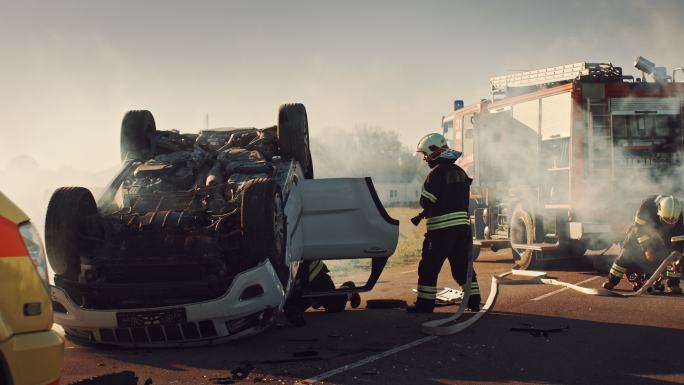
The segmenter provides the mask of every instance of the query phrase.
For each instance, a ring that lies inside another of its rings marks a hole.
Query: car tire
[[[249,256],[259,262],[269,259],[280,276],[282,269],[286,268],[284,263],[286,235],[284,208],[282,196],[274,180],[269,178],[256,178],[246,182],[242,196],[241,209],[241,223],[246,251]]]
[[[156,126],[154,118],[151,112],[147,110],[133,110],[127,112],[124,117],[121,125],[120,148],[121,162],[125,161],[127,157],[143,160],[153,156],[153,140],[156,130]]]
[[[48,260],[55,274],[70,280],[77,281],[80,271],[80,253],[83,247],[82,234],[85,230],[87,218],[97,215],[97,206],[92,194],[88,189],[81,187],[63,187],[57,189],[52,195],[48,205],[46,217],[45,232],[46,249]]]
[[[303,104],[296,103],[284,104],[280,106],[278,114],[277,134],[279,151],[281,155],[287,158],[293,158],[300,164],[303,173],[306,179],[313,179],[313,170],[309,142],[308,122],[306,110]]]

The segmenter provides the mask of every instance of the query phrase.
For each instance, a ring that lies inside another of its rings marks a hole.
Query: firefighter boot
[[[604,289],[611,290],[615,288],[620,281],[621,277],[611,274],[609,274],[607,280],[603,282],[602,286]]]
[[[683,292],[681,287],[677,285],[678,286],[668,286],[668,292],[671,294],[680,294],[680,296]]]
[[[655,282],[654,283],[652,287],[654,290],[655,291],[660,293],[664,292],[665,288],[665,284],[662,281],[662,277]]]
[[[632,289],[635,293],[636,292],[641,289],[644,285],[644,280],[640,278],[638,278],[632,282]],[[650,292],[651,291],[651,287],[647,290]]]
[[[478,312],[480,309],[481,296],[480,295],[479,284],[475,279],[471,284],[470,295],[468,299],[467,306],[468,309],[474,312]],[[462,288],[464,291],[466,289]]]
[[[682,294],[682,290],[680,286],[681,274],[682,276],[681,269],[681,260],[668,268],[666,274],[668,278],[667,280],[668,292],[671,294]]]
[[[474,312],[478,312],[480,310],[480,306],[481,298],[480,294],[471,294],[469,298],[468,297],[467,307],[470,311]]]
[[[601,285],[605,289],[611,290],[615,288],[623,277],[624,277],[627,272],[627,269],[619,265],[616,260],[613,264],[608,275],[608,279]]]
[[[354,308],[358,308],[360,305],[361,301],[360,294],[358,293],[351,293],[353,294],[349,294],[349,298],[348,299],[351,307]],[[356,288],[354,282],[349,281],[342,284],[341,287],[348,288]]]
[[[409,305],[406,309],[406,313],[432,313],[434,310],[434,300],[431,301],[426,299],[418,298],[414,305]]]

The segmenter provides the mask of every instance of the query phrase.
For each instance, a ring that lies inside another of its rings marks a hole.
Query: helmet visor
[[[660,218],[662,222],[672,225],[677,223],[679,216],[675,217],[671,217],[661,216]]]

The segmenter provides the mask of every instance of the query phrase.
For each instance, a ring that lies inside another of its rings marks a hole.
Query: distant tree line
[[[376,182],[407,182],[417,177],[422,178],[428,171],[421,158],[415,155],[413,149],[403,144],[395,131],[369,126],[362,126],[350,131],[342,130],[329,130],[323,134],[319,133],[311,136],[311,148],[314,167],[316,177],[360,177],[371,176]]]

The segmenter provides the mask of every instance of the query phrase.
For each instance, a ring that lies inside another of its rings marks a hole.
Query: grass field
[[[408,263],[416,261],[420,259],[423,237],[425,230],[425,221],[421,222],[419,226],[413,226],[409,219],[416,215],[421,210],[418,208],[386,208],[390,216],[400,221],[399,236],[398,244],[394,253],[390,258],[387,266],[394,266]],[[370,268],[370,260],[365,259],[361,260],[325,261],[331,272],[343,274],[356,269],[366,270]]]

